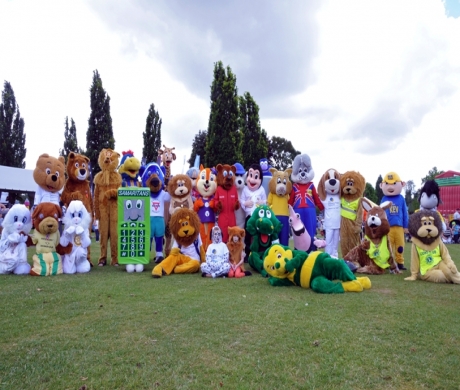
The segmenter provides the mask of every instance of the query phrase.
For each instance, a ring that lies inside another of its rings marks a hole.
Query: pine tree
[[[214,72],[214,79],[211,88],[211,107],[207,135],[205,165],[209,167],[213,167],[220,163],[225,164],[232,164],[235,162],[242,161],[242,141],[239,129],[238,99],[236,83],[236,77],[228,66],[225,70],[221,61],[215,63]]]
[[[244,165],[248,167],[254,163],[259,163],[260,158],[267,158],[268,148],[268,138],[265,131],[261,129],[259,115],[259,107],[248,91],[244,95],[239,97],[240,129],[243,139],[243,143],[244,147],[242,149],[243,158],[241,162]]]
[[[267,156],[270,165],[279,170],[284,170],[292,166],[292,162],[296,155],[301,153],[295,149],[290,141],[284,138],[274,136],[269,139],[268,152]]]
[[[371,184],[366,182],[364,194],[364,198],[365,197],[373,202],[377,204],[379,204],[377,201],[377,196],[376,192],[374,188]]]
[[[98,157],[101,150],[105,148],[115,149],[115,143],[112,126],[112,119],[110,113],[110,97],[103,88],[100,76],[96,69],[93,73],[93,81],[90,90],[90,95],[91,113],[88,122],[88,128],[86,138],[86,156],[90,159],[91,179],[101,170],[98,164]]]
[[[206,160],[206,147],[207,131],[205,130],[199,130],[198,134],[196,134],[192,144],[192,150],[191,155],[189,161],[188,159],[189,166],[194,166],[195,160],[197,155],[200,156],[200,160],[203,164]]]
[[[156,162],[158,155],[158,151],[161,147],[161,130],[162,120],[159,115],[158,111],[155,111],[155,107],[153,103],[150,106],[148,115],[146,121],[146,129],[143,135],[144,144],[143,149],[143,162],[146,164],[150,162]]]
[[[10,83],[6,81],[4,83],[4,89],[2,92],[2,102],[0,105],[0,165],[8,166],[12,167],[25,168],[25,158],[26,154],[25,143],[26,137],[24,133],[24,121],[20,114],[19,106],[16,102],[15,95]]]
[[[70,152],[80,153],[81,155],[82,151],[78,146],[76,130],[76,126],[72,117],[71,120],[71,125],[69,129],[68,117],[65,118],[65,123],[64,140],[63,149],[60,149],[60,155],[64,157],[67,162],[67,157]]]

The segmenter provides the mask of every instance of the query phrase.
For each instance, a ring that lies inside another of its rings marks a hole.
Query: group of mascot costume
[[[100,257],[98,263],[99,267],[107,265],[107,250],[110,239],[111,265],[118,266],[118,207],[117,203],[118,193],[118,189],[122,184],[122,177],[117,171],[120,154],[113,150],[108,148],[100,151],[98,159],[98,163],[101,170],[94,178],[95,189],[94,194],[94,210],[95,218],[99,221],[100,243]]]
[[[289,206],[288,202],[292,188],[292,184],[289,178],[293,170],[289,168],[284,171],[280,171],[273,168],[269,168],[272,176],[268,184],[269,191],[267,200],[267,204],[271,207],[276,216],[282,225],[281,231],[279,235],[279,242],[283,245],[287,246],[289,243],[289,232],[290,228],[289,223]]]
[[[367,199],[363,197],[362,202],[363,209],[367,211],[367,218],[365,224],[365,234],[361,244],[357,246],[347,253],[344,259],[353,263],[357,266],[356,272],[366,274],[379,275],[384,273],[389,269],[391,273],[400,273],[398,266],[392,254],[388,237],[390,231],[390,227],[385,210],[391,207],[391,202],[387,201],[378,206]]]
[[[153,246],[153,240],[155,244],[155,253],[156,251],[155,263],[159,263],[164,259],[163,254],[163,241],[165,234],[165,217],[170,200],[170,196],[164,187],[164,175],[159,165],[155,163],[149,163],[145,168],[142,177],[142,186],[150,189],[150,249],[152,252]]]
[[[404,265],[404,256],[403,256],[405,241],[405,232],[407,232],[408,226],[408,211],[405,199],[401,193],[405,185],[396,172],[389,172],[384,177],[380,185],[381,188],[384,195],[381,200],[381,202],[389,201],[393,204],[386,210],[386,212],[390,226],[389,240],[391,249],[400,270],[404,270],[408,269]]]
[[[293,183],[293,187],[290,196],[289,203],[293,208],[296,214],[299,214],[303,224],[311,237],[314,237],[316,232],[316,207],[323,211],[324,207],[319,197],[315,185],[313,184],[314,172],[312,166],[310,157],[306,154],[302,154],[295,156],[292,168],[291,180]],[[310,250],[317,250],[312,241]]]

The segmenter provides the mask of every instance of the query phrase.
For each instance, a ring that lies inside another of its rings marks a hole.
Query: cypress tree
[[[91,179],[101,170],[98,164],[98,157],[101,150],[105,148],[115,149],[115,143],[112,126],[112,119],[110,113],[110,98],[103,87],[101,77],[96,69],[93,73],[93,81],[90,90],[90,97],[91,113],[88,122],[88,128],[86,138],[86,156],[90,159]]]
[[[19,106],[16,102],[14,92],[10,83],[6,81],[4,83],[4,89],[2,92],[2,102],[0,105],[0,165],[8,166],[12,167],[25,168],[25,161],[26,151],[25,146],[24,121],[20,114]]]
[[[375,192],[377,200],[376,204],[380,204],[382,199],[384,195],[382,190],[380,187],[381,182],[382,184],[383,179],[381,175],[380,174],[377,180],[375,188]]]
[[[207,131],[205,130],[199,130],[198,134],[196,134],[192,144],[192,150],[191,155],[189,161],[188,159],[189,166],[193,166],[195,162],[196,155],[200,156],[200,160],[203,164],[206,160],[206,147]]]
[[[143,148],[143,162],[146,164],[150,162],[156,162],[158,155],[158,151],[161,147],[161,130],[162,120],[159,115],[158,111],[155,111],[155,107],[153,103],[150,106],[148,115],[146,121],[146,128],[143,134],[144,145]]]
[[[238,161],[242,161],[242,141],[239,129],[238,99],[236,83],[236,77],[228,66],[225,70],[221,61],[215,63],[214,72],[214,79],[211,88],[211,107],[207,135],[205,165],[209,167],[213,167],[220,163],[225,164],[232,164]]]
[[[78,146],[76,130],[76,126],[72,117],[71,120],[71,125],[69,129],[68,117],[65,118],[65,123],[64,140],[63,149],[60,149],[60,155],[64,157],[67,162],[67,157],[70,152],[81,153],[83,152]]]
[[[240,131],[242,135],[244,147],[242,151],[243,157],[242,164],[248,167],[254,163],[259,163],[260,158],[267,158],[268,148],[268,138],[265,130],[261,130],[259,115],[259,107],[248,91],[244,95],[239,97]]]

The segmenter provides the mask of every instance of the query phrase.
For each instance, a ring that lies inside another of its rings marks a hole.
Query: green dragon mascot
[[[248,262],[251,267],[263,276],[268,276],[266,271],[264,270],[263,257],[265,252],[274,242],[278,242],[278,236],[282,228],[282,225],[277,218],[269,206],[265,205],[261,205],[256,207],[248,221],[246,227],[248,232],[253,238],[250,248],[250,253],[248,257]]]
[[[314,251],[310,253],[297,250],[293,250],[286,246],[275,244],[265,251],[263,265],[264,269],[269,275],[269,283],[273,286],[290,286],[295,285],[305,288],[309,288],[318,293],[331,293],[360,292],[371,287],[371,280],[367,277],[356,277],[347,265],[344,260],[332,258],[329,254],[318,251]]]

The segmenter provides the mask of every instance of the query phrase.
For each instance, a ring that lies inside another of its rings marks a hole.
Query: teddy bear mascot
[[[293,250],[290,248],[276,243],[265,252],[263,265],[265,270],[269,276],[269,283],[273,286],[299,286],[303,288],[309,288],[318,293],[328,294],[329,293],[362,292],[363,290],[371,288],[371,280],[367,277],[356,277],[349,268],[344,260],[332,258],[328,253],[317,251],[309,253],[302,251]]]
[[[243,166],[238,161],[233,165],[236,169],[235,174],[235,179],[234,181],[240,203],[241,205],[241,200],[242,192],[245,187],[246,183],[246,176],[247,174]],[[243,230],[245,226],[246,216],[244,209],[241,207],[235,210],[236,226],[241,227]]]
[[[248,262],[251,267],[265,277],[267,274],[263,266],[263,257],[266,250],[273,244],[279,242],[278,237],[282,227],[281,224],[269,206],[265,205],[258,205],[249,219],[247,223],[247,233],[251,235],[253,239],[250,248]]]
[[[227,164],[218,164],[216,167],[217,173],[216,177],[217,183],[217,187],[214,199],[215,207],[217,214],[217,221],[218,225],[221,229],[223,236],[223,242],[228,243],[228,227],[236,226],[235,210],[240,209],[240,203],[238,199],[238,194],[234,184],[236,168]]]
[[[122,158],[120,164],[118,168],[118,172],[122,178],[122,187],[140,187],[140,182],[141,178],[139,173],[141,166],[141,162],[136,158],[131,150],[122,152]]]
[[[31,213],[26,206],[19,204],[14,204],[4,218],[2,225],[3,229],[1,234],[0,245],[0,274],[8,274],[13,273],[18,275],[29,274],[31,268],[27,261],[27,242],[30,240],[28,235],[32,227]]]
[[[404,237],[408,230],[408,209],[404,198],[401,193],[406,183],[402,181],[397,173],[393,172],[389,172],[384,177],[380,185],[381,188],[384,195],[381,200],[381,202],[389,201],[393,203],[390,208],[385,210],[386,212],[390,226],[389,240],[391,249],[400,270],[404,270],[408,269],[404,265],[404,256],[403,256],[405,241]]]
[[[447,227],[444,219],[437,209],[441,201],[440,196],[440,192],[439,185],[433,180],[427,180],[425,182],[420,190],[420,193],[418,198],[420,206],[420,210],[429,210],[438,212],[442,222],[443,230],[444,232]]]
[[[241,198],[241,206],[246,214],[246,220],[245,227],[246,231],[245,240],[245,245],[246,259],[249,256],[252,236],[248,231],[247,224],[257,206],[266,204],[267,199],[266,197],[266,193],[262,186],[263,175],[262,174],[262,170],[259,164],[252,164],[248,170],[246,180],[246,185],[243,190]]]
[[[318,185],[318,195],[324,207],[324,217],[325,239],[326,243],[325,252],[338,259],[338,249],[340,234],[341,210],[341,202],[340,173],[334,169],[328,169],[322,176]]]
[[[409,232],[412,236],[411,259],[410,269],[411,275],[404,280],[413,281],[419,278],[424,281],[439,283],[449,283],[460,284],[460,275],[454,262],[453,262],[446,246],[441,240],[442,224],[442,220],[436,211],[425,210],[421,210],[409,216]]]
[[[342,257],[345,257],[349,251],[360,244],[360,234],[362,231],[362,224],[363,210],[361,202],[365,188],[365,179],[359,172],[353,171],[348,171],[341,175],[340,181],[341,195],[341,210],[340,233],[340,244]]]
[[[163,172],[158,164],[154,163],[149,163],[145,168],[142,178],[143,187],[148,187],[150,190],[150,248],[151,252],[153,240],[155,241],[155,248],[156,254],[155,263],[159,263],[164,259],[163,252],[163,240],[165,233],[165,217],[166,211],[165,206],[167,202],[169,203],[171,199],[169,193],[164,190],[164,177]]]
[[[205,168],[201,164],[196,183],[196,187],[199,195],[197,197],[194,203],[194,211],[198,214],[201,223],[200,234],[204,249],[206,252],[208,247],[211,243],[211,230],[214,225],[216,220],[215,215],[215,207],[214,196],[217,189],[217,178],[210,168]]]
[[[62,270],[64,274],[86,273],[90,271],[91,267],[90,263],[87,259],[87,251],[91,243],[89,231],[91,224],[91,217],[81,200],[72,200],[68,206],[65,214],[62,219],[64,226],[63,234],[60,238],[60,242],[61,246],[66,247],[70,244],[72,244],[71,252],[62,256]]]
[[[186,175],[182,174],[178,174],[170,178],[168,185],[168,192],[171,198],[170,202],[169,213],[171,215],[177,210],[181,208],[186,208],[193,209],[193,203],[191,195],[192,189],[192,182],[190,178]]]
[[[210,277],[214,278],[218,277],[227,276],[230,270],[229,253],[228,248],[226,244],[222,242],[222,234],[220,228],[216,225],[211,228],[212,243],[207,248],[205,257],[206,261],[201,264],[202,277]]]
[[[50,156],[47,154],[41,154],[38,159],[33,174],[34,181],[37,183],[38,187],[35,193],[34,203],[34,207],[43,202],[51,202],[57,205],[60,205],[60,192],[65,184],[65,161],[63,155],[57,158]]]
[[[362,243],[351,250],[343,259],[349,261],[358,266],[355,272],[359,273],[377,275],[384,274],[389,267],[391,273],[399,274],[401,272],[398,267],[392,254],[388,238],[390,227],[385,210],[391,207],[391,202],[386,201],[379,206],[374,204],[366,198],[362,198],[362,207],[367,211],[367,218],[365,222],[365,235]]]
[[[319,197],[315,186],[312,181],[314,177],[314,171],[312,167],[310,157],[306,154],[300,154],[294,158],[291,177],[291,181],[293,182],[293,189],[290,195],[289,203],[294,209],[295,213],[299,214],[302,221],[310,236],[310,237],[314,237],[316,232],[316,206],[321,210],[325,209]],[[311,244],[310,251],[317,249],[313,242]]]
[[[89,163],[90,161],[88,157],[74,152],[70,152],[67,158],[66,170],[67,174],[67,179],[64,186],[64,189],[61,195],[61,201],[66,208],[68,207],[72,200],[78,200],[82,202],[85,208],[91,217],[93,217],[93,209],[92,205],[93,201],[88,178],[90,174]],[[87,258],[90,263],[92,267],[90,256],[90,248],[88,245],[87,252]]]
[[[288,202],[292,188],[292,184],[289,178],[292,172],[292,168],[289,168],[284,171],[279,171],[274,168],[269,168],[272,175],[268,185],[269,191],[267,203],[271,208],[282,225],[282,229],[279,235],[279,240],[282,245],[289,246],[289,231],[290,227],[289,222],[289,206]]]
[[[118,190],[122,183],[122,179],[120,174],[116,170],[119,164],[119,153],[109,148],[101,150],[98,159],[98,163],[101,169],[94,178],[95,189],[94,196],[94,204],[95,218],[99,221],[100,241],[100,257],[98,263],[99,267],[107,265],[107,248],[108,242],[110,239],[111,265],[118,266],[118,233],[117,229],[118,217],[118,210],[117,206]]]
[[[227,247],[229,251],[230,269],[228,273],[228,278],[239,278],[252,275],[253,274],[249,271],[244,270],[245,247],[244,240],[245,234],[245,230],[237,226],[228,228],[229,239],[227,243]]]
[[[159,264],[154,267],[151,274],[155,278],[160,278],[164,275],[189,273],[195,273],[199,271],[201,263],[205,261],[205,253],[199,233],[200,229],[200,222],[196,212],[187,208],[180,208],[171,215],[170,223],[170,230],[174,238],[174,242],[170,254]]]
[[[50,202],[41,202],[34,210],[32,214],[32,218],[34,230],[32,238],[32,242],[36,245],[36,254],[32,256],[33,265],[30,271],[30,275],[35,276],[45,276],[62,274],[62,260],[61,256],[72,251],[72,245],[69,244],[67,248],[63,248],[60,244],[59,219],[62,218],[62,211],[60,207],[54,203]]]

